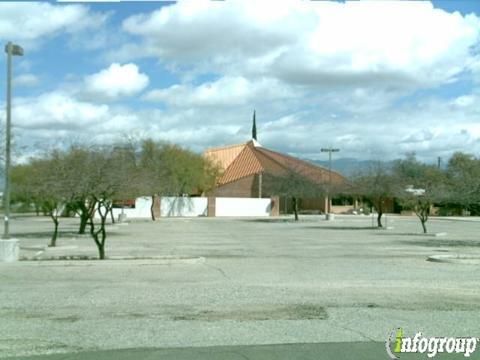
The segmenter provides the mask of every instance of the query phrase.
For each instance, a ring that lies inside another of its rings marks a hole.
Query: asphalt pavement
[[[371,229],[371,219],[362,216],[338,217],[332,223],[317,217],[304,216],[299,223],[288,218],[266,219],[162,219],[156,222],[138,221],[109,227],[107,242],[107,261],[89,260],[47,260],[67,256],[96,256],[96,249],[91,237],[76,235],[77,224],[74,219],[61,219],[58,249],[46,248],[52,226],[48,218],[17,218],[12,221],[12,232],[20,239],[23,258],[30,259],[38,254],[37,260],[25,260],[14,264],[0,264],[0,357],[44,355],[57,359],[96,359],[148,357],[163,358],[232,358],[269,359],[270,354],[291,354],[292,358],[327,358],[366,354],[367,358],[386,358],[383,343],[391,330],[401,326],[407,334],[421,331],[427,336],[480,336],[480,270],[478,265],[427,262],[427,256],[438,254],[480,254],[480,222],[443,221],[432,219],[428,224],[430,234],[421,235],[421,226],[415,218],[388,217],[389,230]]]

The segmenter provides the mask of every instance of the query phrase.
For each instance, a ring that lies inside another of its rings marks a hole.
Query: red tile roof
[[[286,155],[264,148],[254,140],[252,140],[244,144],[235,145],[219,148],[207,149],[204,154],[205,157],[217,163],[224,171],[219,181],[219,185],[230,183],[245,177],[264,172],[276,176],[280,176],[292,171],[299,173],[311,180],[318,183],[323,183],[327,182],[329,178],[329,174],[328,170],[318,165]],[[343,176],[336,172],[332,171],[332,183],[339,183],[347,181]]]
[[[230,164],[231,164],[244,148],[246,144],[239,144],[233,145],[223,147],[208,149],[204,152],[204,156],[220,166],[221,169],[223,170],[227,169]]]

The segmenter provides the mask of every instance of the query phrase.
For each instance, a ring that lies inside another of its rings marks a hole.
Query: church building
[[[218,197],[242,197],[257,198],[274,196],[264,184],[264,179],[266,175],[281,177],[293,171],[312,182],[324,185],[331,182],[332,185],[344,183],[348,180],[337,172],[328,170],[321,166],[265,148],[257,141],[255,113],[254,112],[252,132],[252,139],[245,143],[207,149],[203,155],[221,168],[222,174],[215,189],[211,195]],[[322,198],[314,199],[301,199],[301,209],[306,210],[317,210],[325,213],[329,206],[328,199]],[[282,212],[287,212],[289,199],[280,199],[280,208]],[[331,212],[335,210],[330,208]]]

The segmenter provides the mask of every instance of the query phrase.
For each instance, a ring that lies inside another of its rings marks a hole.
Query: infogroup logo
[[[477,344],[480,340],[479,338],[471,337],[428,337],[422,336],[422,332],[418,332],[412,337],[408,337],[404,336],[403,328],[398,328],[390,333],[386,341],[386,347],[387,353],[391,359],[399,359],[401,353],[427,353],[428,358],[432,358],[441,353],[453,353],[462,354],[466,357],[470,357],[476,350]]]

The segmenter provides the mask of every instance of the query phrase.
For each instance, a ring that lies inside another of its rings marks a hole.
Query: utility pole
[[[332,153],[334,152],[338,152],[341,150],[337,148],[328,147],[330,148],[323,148],[322,147],[321,152],[328,152],[329,154],[329,180],[327,190],[327,214],[331,214],[331,200],[330,196],[332,181],[332,175],[331,171],[332,165]]]
[[[5,51],[7,54],[7,80],[6,103],[6,135],[5,158],[5,185],[3,197],[4,217],[4,230],[3,239],[0,245],[0,261],[14,261],[18,260],[18,241],[14,239],[10,239],[9,229],[10,211],[10,173],[11,151],[11,118],[12,72],[12,56],[23,56],[23,49],[18,45],[8,42],[5,47]]]
[[[3,202],[4,201],[4,232],[3,239],[9,239],[9,228],[10,206],[10,172],[11,150],[11,104],[12,70],[12,56],[14,55],[23,56],[23,49],[19,46],[8,42],[5,47],[5,51],[7,54],[7,81],[6,126],[6,144],[5,148],[6,152],[5,157],[5,185]]]

